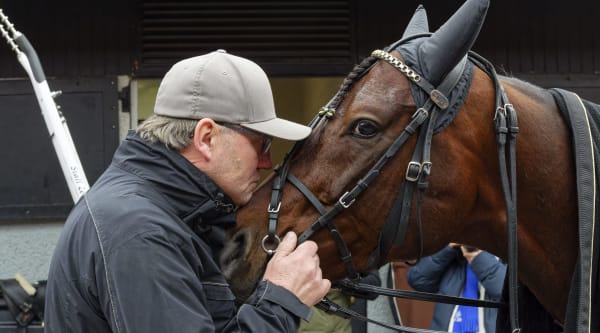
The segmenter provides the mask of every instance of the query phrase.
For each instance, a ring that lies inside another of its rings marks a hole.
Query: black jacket
[[[234,205],[215,183],[178,153],[158,144],[148,144],[131,132],[118,149],[110,166],[74,208],[68,218],[53,255],[48,278],[45,318],[47,333],[86,332],[138,332],[143,333],[162,332],[296,332],[300,317],[308,319],[311,310],[287,290],[267,282],[261,282],[253,296],[241,307],[237,308],[231,291],[217,264],[226,229],[234,225]]]

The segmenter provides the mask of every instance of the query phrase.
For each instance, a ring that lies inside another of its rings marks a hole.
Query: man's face
[[[219,125],[222,136],[222,148],[219,155],[220,159],[220,168],[217,183],[234,202],[238,206],[246,204],[251,198],[252,194],[257,187],[260,181],[259,169],[272,169],[272,163],[270,157],[269,145],[268,138],[260,134],[249,132],[246,128],[241,128],[236,125]]]

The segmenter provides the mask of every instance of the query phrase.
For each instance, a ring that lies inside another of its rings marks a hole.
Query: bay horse
[[[344,81],[340,90],[311,124],[313,132],[304,142],[297,144],[270,180],[257,190],[251,202],[237,212],[237,226],[222,254],[222,267],[239,299],[247,297],[261,277],[270,251],[265,245],[290,230],[317,242],[323,275],[333,281],[377,267],[385,262],[418,258],[435,252],[451,242],[469,244],[498,255],[506,261],[510,256],[508,202],[504,190],[496,124],[499,111],[516,110],[518,130],[516,145],[516,183],[512,184],[518,222],[518,279],[558,323],[565,324],[571,288],[579,257],[578,217],[581,213],[577,200],[576,165],[570,127],[551,92],[514,78],[502,77],[497,82],[479,59],[467,56],[483,24],[489,0],[467,0],[463,6],[434,33],[430,33],[424,8],[419,5],[400,41],[374,53],[355,68]],[[413,124],[418,117],[433,118],[427,127]],[[498,106],[498,95],[503,92],[509,103]],[[388,221],[406,219],[405,226],[393,223],[390,229]],[[384,157],[386,165],[372,171]],[[397,202],[404,192],[408,200]],[[415,191],[406,192],[412,181]],[[390,146],[397,146],[394,153],[390,154]]]

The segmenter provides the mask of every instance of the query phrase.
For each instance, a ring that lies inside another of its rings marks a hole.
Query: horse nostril
[[[248,237],[246,231],[239,231],[226,243],[220,258],[220,264],[225,277],[230,278],[228,277],[232,276],[235,270],[246,255],[247,249],[247,241]]]

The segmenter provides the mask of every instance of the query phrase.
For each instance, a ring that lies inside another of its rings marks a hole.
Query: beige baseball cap
[[[272,93],[269,81],[264,71],[255,63],[247,59],[232,55],[223,50],[218,50],[207,54],[190,58],[177,62],[166,74],[162,80],[159,87],[154,110],[155,114],[169,117],[193,119],[211,118],[216,121],[237,124],[271,136],[289,140],[300,140],[305,138],[311,133],[311,128],[297,123],[276,117]]]

